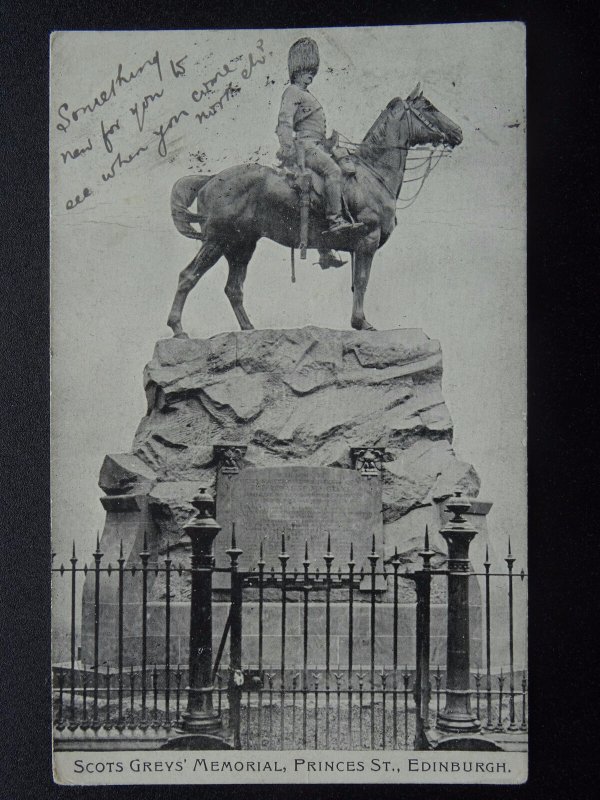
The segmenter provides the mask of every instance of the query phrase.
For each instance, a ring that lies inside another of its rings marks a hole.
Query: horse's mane
[[[384,110],[383,109],[365,136],[360,146],[360,153],[364,154],[365,152],[383,145],[385,139],[387,124],[389,120],[396,110],[398,105],[401,101],[401,97],[396,97],[390,101]]]

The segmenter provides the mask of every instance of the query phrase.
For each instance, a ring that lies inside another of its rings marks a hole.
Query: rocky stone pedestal
[[[432,547],[440,562],[448,551],[438,532],[446,519],[443,503],[457,489],[474,499],[480,483],[473,466],[458,459],[452,447],[453,425],[442,395],[442,357],[439,343],[414,329],[373,332],[338,331],[307,326],[303,329],[249,331],[221,334],[206,340],[160,340],[143,376],[149,409],[137,428],[130,453],[106,455],[100,475],[106,521],[100,544],[104,562],[116,566],[122,542],[125,567],[138,563],[146,533],[150,564],[163,564],[168,548],[173,565],[188,565],[192,546],[182,527],[192,512],[191,501],[201,485],[210,489],[216,496],[216,518],[223,529],[215,543],[216,566],[228,566],[227,550],[235,521],[241,569],[257,565],[261,542],[267,568],[279,566],[280,534],[285,533],[291,556],[286,569],[301,571],[306,541],[312,566],[324,570],[327,535],[331,538],[334,571],[346,569],[352,542],[357,569],[366,562],[374,534],[381,568],[397,551],[401,558],[400,574],[419,567],[426,524]],[[171,664],[187,663],[190,581],[186,572],[171,576]],[[148,575],[148,664],[164,663],[165,575]],[[124,663],[139,663],[141,628],[141,580],[126,575],[124,598]],[[102,580],[100,617],[101,661],[116,662],[118,585],[115,572]],[[400,579],[400,648],[402,663],[414,664],[414,582]],[[432,662],[443,665],[445,634],[445,587],[438,578],[432,594]],[[331,662],[344,667],[347,642],[347,598],[333,597]],[[392,581],[378,580],[377,648],[387,648],[391,637]],[[89,662],[93,650],[94,576],[87,575],[83,600],[82,657]],[[217,649],[227,611],[227,576],[214,576],[213,633]],[[473,500],[472,521],[480,533],[472,547],[472,563],[483,564],[487,536],[485,518],[491,504]],[[278,603],[266,595],[269,619],[264,664],[278,662]],[[301,649],[300,604],[288,604],[288,662],[291,666]],[[474,666],[481,658],[481,590],[474,576],[471,597]],[[244,613],[244,663],[255,661],[256,618],[249,595]],[[368,609],[358,590],[356,603],[358,651],[369,642]],[[311,610],[316,626],[324,608],[317,600]],[[311,662],[318,667],[321,649],[316,636]]]

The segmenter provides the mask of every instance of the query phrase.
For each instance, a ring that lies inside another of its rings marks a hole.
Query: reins
[[[405,172],[420,169],[425,163],[425,170],[422,175],[403,180],[402,184],[420,181],[420,184],[415,194],[405,200],[394,194],[387,184],[383,176],[357,152],[353,153],[354,157],[370,172],[386,190],[396,203],[396,210],[404,210],[414,203],[420,193],[427,178],[443,157],[448,157],[452,154],[447,152],[444,144],[443,149],[433,148],[419,151],[429,153],[424,157],[416,154],[413,156],[407,155],[406,160],[418,160],[420,164],[404,168]],[[407,118],[408,130],[408,143],[412,141],[413,136],[412,119],[412,113],[426,129],[436,134],[441,133],[409,103],[403,101],[404,114]],[[387,150],[398,150],[409,151],[411,146],[369,144],[368,146],[374,149]],[[360,143],[352,142],[344,134],[340,133],[346,144],[357,148],[363,146],[365,142]],[[398,206],[398,201],[405,204]],[[437,159],[432,160],[437,153]]]
[[[405,146],[397,145],[384,145],[368,144],[369,148],[383,150],[401,150],[407,152],[406,161],[418,161],[418,164],[410,167],[404,166],[404,172],[420,169],[425,163],[425,170],[422,175],[411,178],[403,179],[400,190],[405,183],[421,181],[416,191],[410,198],[402,199],[391,190],[387,184],[384,177],[356,151],[352,155],[366,168],[383,187],[394,201],[396,210],[404,210],[410,207],[416,200],[422,190],[427,178],[443,157],[448,157],[452,155],[446,150],[446,146],[423,149],[411,156],[407,153],[411,148],[410,144]],[[440,134],[439,130],[421,116],[408,102],[403,100],[403,107],[408,126],[408,143],[413,140],[412,113],[425,128],[436,134]],[[356,267],[354,250],[350,250],[351,264],[351,285],[353,293],[355,286],[355,273]],[[338,132],[340,137],[344,138],[344,144],[359,149],[365,142],[357,143],[352,141],[342,133]],[[292,284],[296,281],[294,250],[292,246],[291,256]],[[422,157],[421,153],[429,154]]]

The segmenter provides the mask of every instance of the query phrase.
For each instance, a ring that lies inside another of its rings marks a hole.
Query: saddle
[[[300,145],[297,150],[298,161],[294,163],[287,163],[283,165],[284,177],[289,186],[300,195],[300,242],[299,246],[301,259],[306,259],[308,233],[308,218],[310,209],[316,214],[323,213],[325,204],[324,193],[324,178],[313,170],[305,166],[303,151]],[[350,223],[355,222],[350,213],[347,193],[349,188],[349,182],[355,179],[356,168],[347,148],[339,147],[339,134],[334,130],[332,136],[324,142],[324,149],[330,153],[342,171],[342,185],[341,189],[342,209],[343,214]]]
[[[322,210],[324,201],[324,178],[313,170],[307,167],[303,170],[297,166],[284,168],[284,174],[286,181],[290,187],[300,194],[304,191],[304,182],[307,176],[309,181],[310,201],[311,209],[316,211]],[[349,187],[349,182],[354,179],[355,171],[354,165],[349,156],[348,159],[353,171],[347,171],[342,167],[342,200],[343,206],[347,206],[347,199],[346,194]]]
[[[307,172],[310,177],[310,186],[311,192],[314,196],[313,201],[322,201],[324,180],[320,175],[304,165],[303,151],[297,151],[297,157],[293,163],[284,163],[285,176],[289,186],[299,192],[303,190],[303,180]],[[356,174],[356,167],[348,149],[339,145],[339,133],[334,130],[331,136],[323,142],[323,149],[331,155],[341,169],[343,178],[342,190],[346,187],[347,181]]]

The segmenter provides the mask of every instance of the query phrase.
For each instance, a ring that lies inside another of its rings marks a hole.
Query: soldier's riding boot
[[[342,215],[341,190],[341,182],[336,176],[326,176],[324,188],[326,207],[326,214],[329,225],[327,233],[335,234],[360,228],[362,224],[351,223],[345,220]]]
[[[343,266],[348,262],[336,256],[332,250],[323,250],[319,250],[319,259],[318,263],[321,269],[338,268]]]

